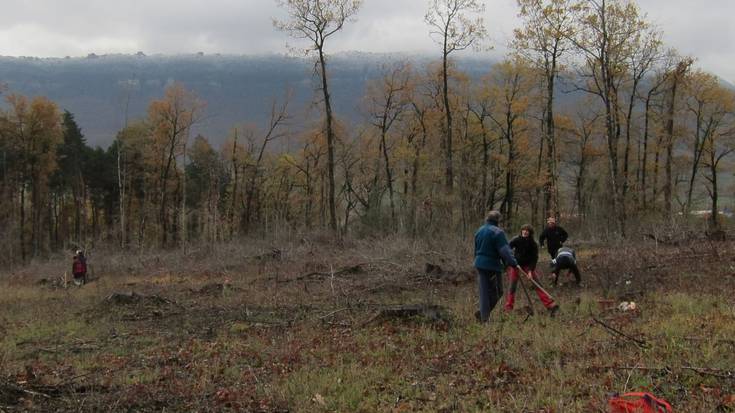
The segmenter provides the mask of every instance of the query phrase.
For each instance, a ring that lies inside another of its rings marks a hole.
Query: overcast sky
[[[0,55],[53,57],[84,56],[90,53],[134,53],[141,50],[147,54],[206,53],[241,54],[286,53],[286,42],[295,43],[273,28],[271,19],[283,15],[272,0],[3,0],[0,9]],[[735,0],[638,0],[640,7],[663,31],[666,44],[697,58],[699,66],[735,84]],[[351,50],[374,52],[436,52],[436,48],[428,36],[428,29],[423,20],[429,0],[365,0],[356,20],[326,46],[332,52]],[[496,54],[503,54],[513,29],[518,23],[515,0],[486,0],[487,10],[484,17]]]

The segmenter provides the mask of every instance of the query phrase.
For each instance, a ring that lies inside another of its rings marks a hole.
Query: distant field
[[[643,244],[622,248],[579,248],[584,288],[563,285],[549,290],[562,305],[558,318],[549,318],[533,296],[534,316],[529,316],[522,290],[514,314],[503,314],[497,308],[489,325],[478,325],[472,316],[476,308],[475,280],[466,240],[423,242],[394,239],[339,242],[316,236],[281,243],[264,241],[206,249],[143,255],[95,252],[91,257],[93,280],[83,288],[65,286],[61,276],[69,263],[66,258],[37,264],[0,277],[0,411],[298,411],[382,411],[605,412],[609,394],[643,389],[669,401],[677,412],[726,412],[735,410],[735,243],[688,242],[681,245]],[[636,301],[637,310],[624,312],[615,308],[622,301]]]

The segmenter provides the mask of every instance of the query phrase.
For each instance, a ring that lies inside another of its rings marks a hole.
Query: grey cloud
[[[271,18],[284,15],[273,0],[139,0],[118,1],[97,0],[4,0],[0,21],[0,54],[35,55],[76,55],[89,53],[132,52],[139,50],[149,53],[188,53],[200,51],[239,54],[277,52],[286,52],[286,43],[299,44],[272,28]],[[684,53],[697,56],[702,67],[735,82],[735,71],[727,62],[735,53],[735,30],[729,20],[735,13],[735,0],[709,0],[703,3],[686,0],[639,0],[639,5],[652,21],[664,30],[667,43]],[[379,51],[432,51],[437,49],[428,36],[428,29],[423,20],[429,0],[365,0],[356,21],[351,23],[329,45],[332,51],[352,50]],[[485,23],[497,53],[502,53],[518,22],[516,0],[487,0]]]
[[[667,46],[676,48],[680,53],[696,57],[699,66],[720,76],[731,82],[735,81],[735,70],[729,62],[735,54],[735,30],[732,24],[732,17],[735,13],[735,3],[731,0],[710,0],[698,2],[687,0],[639,0],[639,4],[642,10],[647,12],[649,20],[663,30]]]

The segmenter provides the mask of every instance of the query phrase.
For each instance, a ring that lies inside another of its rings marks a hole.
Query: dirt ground
[[[101,252],[90,255],[91,281],[82,287],[65,284],[62,275],[71,261],[63,256],[0,275],[0,411],[151,412],[174,411],[378,411],[607,412],[609,398],[616,393],[647,391],[670,402],[677,412],[735,412],[735,242],[658,243],[648,240],[624,247],[578,245],[583,287],[572,286],[571,277],[561,276],[562,285],[551,289],[548,277],[541,279],[562,308],[557,317],[549,317],[531,290],[531,306],[520,289],[515,311],[507,313],[496,307],[489,324],[479,325],[473,316],[477,306],[475,278],[468,243],[444,240],[431,242],[395,238],[348,241],[315,237],[281,242],[258,241],[163,253]],[[636,309],[623,311],[617,307],[622,301],[635,302]],[[547,273],[548,257],[542,256],[540,270]]]

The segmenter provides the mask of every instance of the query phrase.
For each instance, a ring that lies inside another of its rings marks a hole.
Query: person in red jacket
[[[538,261],[539,249],[534,239],[532,226],[527,224],[521,227],[521,234],[515,237],[510,241],[509,245],[519,265],[526,274],[534,279],[538,283],[536,267]],[[519,271],[517,267],[508,267],[508,275],[510,282],[510,290],[506,297],[505,310],[509,311],[513,310],[515,299],[515,295],[519,279]],[[544,291],[534,284],[536,292],[544,307],[549,311],[552,316],[558,311],[558,305]]]
[[[74,283],[77,285],[82,285],[86,283],[87,279],[87,271],[86,258],[82,250],[77,250],[73,258],[72,271],[74,278]]]

